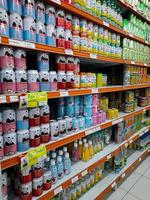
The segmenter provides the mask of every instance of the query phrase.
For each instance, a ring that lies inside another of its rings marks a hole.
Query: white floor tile
[[[142,175],[135,173],[133,173],[124,181],[123,182],[120,186],[120,188],[126,191],[129,191],[137,181],[140,177]]]
[[[108,200],[120,200],[125,196],[126,192],[126,191],[123,190],[119,188],[111,194],[107,199]]]
[[[127,195],[121,200],[140,200],[130,194],[128,192]]]
[[[150,157],[146,158],[139,166],[140,167],[136,167],[138,168],[134,171],[135,173],[144,174],[144,173],[150,166]]]
[[[142,177],[141,177],[137,183],[133,186],[129,193],[134,196],[142,200],[150,200],[150,180],[148,178]]]
[[[143,175],[145,177],[149,178],[150,180],[150,168],[148,168]]]

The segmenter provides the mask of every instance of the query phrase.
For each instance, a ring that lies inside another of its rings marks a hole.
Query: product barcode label
[[[60,96],[62,97],[69,96],[69,95],[68,91],[60,91]]]
[[[107,27],[109,27],[109,24],[107,22],[103,21],[103,25]]]
[[[0,103],[6,103],[6,96],[0,96]]]
[[[65,54],[68,55],[73,55],[73,50],[71,49],[65,49]]]
[[[122,177],[123,179],[126,175],[124,172],[122,175]]]
[[[135,65],[135,61],[131,61],[131,64]]]
[[[77,181],[78,181],[78,176],[77,176],[73,178],[72,178],[71,182],[74,183]]]
[[[97,54],[91,53],[90,54],[90,58],[95,59],[97,59]]]
[[[117,124],[123,121],[123,118],[121,118],[112,122],[113,125]]]
[[[19,100],[18,96],[10,96],[10,102],[15,102],[19,101]]]
[[[62,186],[59,187],[54,190],[54,194],[56,195],[62,191]]]
[[[84,176],[88,173],[86,169],[85,171],[83,171],[81,175]]]
[[[98,88],[92,88],[92,94],[97,93],[98,93]]]
[[[111,159],[111,155],[110,153],[107,157],[107,160]]]

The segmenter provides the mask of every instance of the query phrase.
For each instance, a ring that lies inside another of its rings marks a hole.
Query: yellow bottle
[[[94,151],[92,142],[91,140],[88,142],[89,154],[90,157],[91,159],[94,154]]]
[[[80,140],[78,146],[79,159],[81,160],[82,158],[83,149],[83,145],[82,140]]]
[[[88,161],[90,157],[89,152],[88,144],[86,143],[85,143],[83,148],[82,159],[82,160],[86,162],[87,161]]]

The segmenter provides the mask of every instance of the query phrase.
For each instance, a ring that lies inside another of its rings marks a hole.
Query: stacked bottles
[[[150,48],[147,46],[142,44],[126,38],[124,38],[123,41],[123,59],[124,59],[140,62],[149,64],[150,62],[149,54],[150,52]]]

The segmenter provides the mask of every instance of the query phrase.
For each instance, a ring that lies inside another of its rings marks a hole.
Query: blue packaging
[[[74,97],[68,97],[65,99],[66,105],[66,106],[71,105],[73,106],[74,104]]]
[[[57,104],[60,106],[64,106],[65,104],[65,98],[59,98]]]
[[[5,36],[9,37],[9,18],[7,13],[5,9],[1,8],[0,9],[0,34],[1,36]]]
[[[39,82],[40,86],[40,91],[50,91],[49,75],[49,72],[47,71],[41,71],[39,72],[39,76],[40,84]]]
[[[16,126],[17,130],[22,130],[30,128],[29,127],[29,118],[28,109],[17,109],[16,112]]]
[[[27,129],[25,130],[21,130],[17,132],[17,151],[21,152],[26,151],[28,150],[30,146],[29,141],[30,141],[29,138],[29,130]]]
[[[23,30],[24,36],[24,40],[31,41],[29,42],[34,42],[35,44],[36,40],[36,25],[35,21],[32,17],[28,16],[26,17],[25,17],[23,21],[24,23],[24,32]]]
[[[8,7],[7,0],[0,0],[0,8],[4,8],[4,9],[8,10]]]
[[[85,117],[85,127],[88,128],[92,126],[92,117]]]
[[[85,95],[84,98],[84,105],[89,106],[93,105],[92,104],[92,95]]]
[[[47,92],[45,91],[50,91],[50,85],[47,81],[47,83],[41,82],[39,83],[40,87],[40,91],[42,92],[43,91]]]
[[[57,161],[56,165],[57,163],[57,167],[58,179],[59,179],[63,178],[64,174],[64,168],[62,158],[63,157],[59,156],[57,157]]]
[[[71,173],[71,161],[69,155],[69,153],[67,152],[65,152],[64,159],[64,172],[66,175],[70,173]]]
[[[79,119],[75,117],[73,117],[72,122],[72,127],[74,131],[79,131]]]
[[[80,115],[80,106],[78,105],[74,105],[74,114],[76,117]]]
[[[49,71],[49,55],[46,53],[38,53],[37,58],[37,69],[40,71]]]
[[[58,108],[57,113],[57,117],[60,118],[64,117],[65,115],[65,106],[59,105]]]
[[[50,24],[54,26],[56,25],[56,19],[55,15],[56,11],[54,7],[50,5],[46,5],[46,9],[45,20],[47,25]]]
[[[84,115],[85,117],[89,117],[92,116],[92,107],[90,106],[84,106]]]
[[[75,105],[79,105],[80,103],[80,97],[79,96],[75,96],[74,99],[74,103]]]
[[[34,20],[35,18],[35,0],[23,0],[23,15],[24,17],[29,16],[31,16]]]
[[[79,116],[78,121],[79,119],[79,130],[85,129],[85,117]]]
[[[67,105],[66,108],[66,115],[70,117],[73,117],[74,115],[74,106],[70,105]]]
[[[38,21],[36,27],[36,42],[42,44],[46,44],[46,31],[44,23],[40,21]]]
[[[22,5],[20,0],[8,0],[8,5],[9,11],[10,13],[15,12],[19,14],[20,15],[22,15]]]
[[[35,4],[35,9],[36,19],[37,21],[41,21],[41,22],[45,23],[45,4],[41,1],[39,1],[37,0]]]
[[[23,22],[21,17],[18,13],[14,12],[15,13],[11,13],[9,18],[10,22],[10,37],[14,39],[23,40]]]
[[[50,46],[56,46],[56,30],[54,25],[50,24],[46,25],[46,44]]]
[[[85,114],[84,113],[84,106],[82,105],[80,105],[79,110],[80,108],[79,113],[81,115]]]

